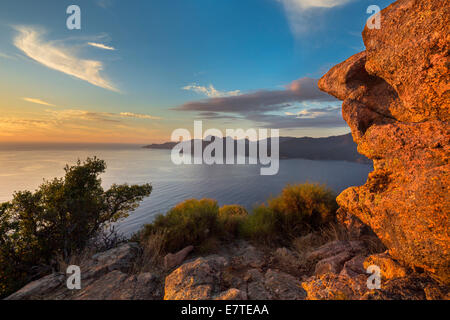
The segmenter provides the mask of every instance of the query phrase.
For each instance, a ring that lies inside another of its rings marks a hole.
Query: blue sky
[[[0,124],[3,128],[0,141],[154,142],[168,140],[173,129],[181,127],[191,128],[194,119],[203,119],[208,127],[222,128],[279,127],[283,135],[310,136],[325,136],[350,132],[340,116],[340,103],[318,92],[315,83],[329,68],[364,49],[361,32],[368,17],[366,10],[369,5],[376,4],[383,8],[394,1],[352,0],[175,0],[123,1],[119,0],[63,1],[46,0],[34,1],[1,1],[0,13]],[[66,25],[66,7],[76,3],[81,9],[81,30],[67,30]],[[61,59],[61,53],[69,56]]]

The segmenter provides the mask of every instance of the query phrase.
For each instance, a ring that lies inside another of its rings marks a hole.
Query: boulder
[[[340,275],[333,273],[326,273],[321,275],[308,278],[306,281],[302,282],[302,286],[307,294],[307,300],[359,300],[361,296],[367,292],[367,276],[363,275],[362,274],[354,277],[349,277],[345,275]]]
[[[157,277],[149,273],[142,273],[138,275],[129,275],[117,270],[115,270],[104,275],[76,294],[74,300],[153,300],[161,296],[160,285]]]
[[[364,262],[364,268],[367,269],[371,265],[375,265],[379,267],[381,271],[382,279],[389,280],[395,278],[399,278],[406,277],[409,272],[406,268],[402,266],[396,261],[389,256],[387,252],[378,254],[372,255],[366,258]]]
[[[219,294],[214,300],[247,300],[247,296],[245,292],[242,291],[235,288],[232,288]]]
[[[120,246],[94,255],[86,261],[82,261],[80,266],[81,272],[81,290],[69,290],[66,285],[67,276],[63,273],[54,273],[32,282],[5,299],[14,300],[47,299],[54,299],[99,300],[120,300],[124,299],[143,300],[141,299],[149,300],[161,298],[162,294],[162,290],[159,278],[149,273],[143,273],[135,275],[128,274],[139,252],[139,246],[135,243],[127,243]]]
[[[86,280],[98,277],[114,270],[119,270],[125,273],[129,271],[139,253],[139,245],[136,243],[126,243],[115,248],[95,254],[88,260],[82,263],[80,267],[81,269],[82,280]]]
[[[164,258],[164,266],[166,270],[172,269],[173,268],[179,265],[184,261],[187,256],[194,248],[192,245],[186,247],[178,252],[174,254],[168,253]]]
[[[319,275],[324,274],[329,272],[337,274],[339,274],[343,267],[345,263],[353,257],[352,253],[349,251],[343,251],[335,255],[321,260],[316,264],[315,271],[315,275]]]
[[[220,293],[220,279],[222,270],[228,265],[228,260],[221,256],[213,255],[211,256],[198,258],[193,261],[185,263],[168,275],[165,280],[165,287],[164,300],[210,300]]]
[[[347,261],[340,272],[340,275],[345,276],[351,278],[353,278],[361,274],[366,274],[366,270],[367,270],[364,266],[365,257],[361,255],[358,255]]]
[[[298,279],[291,275],[277,270],[268,269],[265,274],[256,269],[250,269],[246,275],[246,279],[248,283],[248,300],[304,300],[306,297],[306,293],[301,286],[301,283]]]
[[[306,257],[309,260],[313,260],[318,261],[322,260],[338,255],[342,253],[347,253],[350,257],[350,258],[359,253],[367,251],[367,249],[362,241],[347,241],[338,240],[329,242],[307,254]]]
[[[269,269],[266,273],[264,277],[264,285],[266,289],[270,294],[272,299],[279,300],[304,300],[306,297],[306,291],[302,288],[301,283],[298,279],[293,276],[286,273],[275,270]]]
[[[343,101],[343,117],[350,127],[359,152],[374,161],[374,169],[363,186],[349,188],[338,196],[337,201],[343,211],[355,216],[363,223],[371,228],[389,250],[391,257],[412,268],[425,269],[446,284],[450,283],[450,166],[449,162],[450,148],[450,75],[449,68],[450,36],[447,29],[450,24],[450,0],[399,0],[387,7],[380,13],[382,17],[381,29],[365,29],[362,36],[367,50],[353,56],[331,69],[319,82],[320,89],[333,95]]]
[[[63,284],[65,284],[65,276],[60,273],[53,273],[30,283],[6,298],[4,300],[30,300],[42,298],[51,293]]]
[[[412,273],[405,277],[392,279],[387,281],[383,281],[381,290],[375,290],[367,291],[361,298],[361,300],[438,300],[450,300],[450,291],[448,286],[442,285],[437,282],[425,274]]]

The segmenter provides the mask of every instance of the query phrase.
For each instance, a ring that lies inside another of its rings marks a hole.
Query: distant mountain
[[[301,138],[289,137],[279,137],[280,148],[279,152],[280,156],[280,159],[291,159],[300,158],[314,160],[335,160],[365,163],[372,163],[369,159],[357,152],[357,147],[352,138],[351,134],[345,134],[347,135],[334,136],[323,138],[315,138],[305,137]],[[152,144],[144,146],[143,148],[156,149],[172,149],[179,142],[167,142],[160,144]],[[203,149],[212,142],[207,141],[202,141]],[[246,151],[249,142],[246,138],[245,142],[246,146]],[[224,140],[223,144],[225,149],[226,145],[225,140],[227,138],[223,138]],[[268,145],[270,154],[270,138],[269,138]],[[189,142],[193,145],[193,139]],[[236,139],[235,141],[235,151],[236,149]]]

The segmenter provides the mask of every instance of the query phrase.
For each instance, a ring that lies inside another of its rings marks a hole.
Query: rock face
[[[450,148],[450,75],[449,71],[450,33],[450,0],[400,0],[381,11],[381,30],[365,28],[363,35],[366,51],[357,54],[331,69],[319,82],[319,87],[343,101],[343,117],[350,126],[354,140],[358,143],[358,151],[374,161],[374,169],[364,186],[350,188],[341,193],[337,199],[341,209],[355,216],[372,229],[388,249],[391,256],[403,263],[418,270],[424,269],[446,284],[450,283],[450,168],[449,162]]]
[[[129,273],[140,249],[136,243],[127,243],[116,248],[103,252],[94,255],[80,266],[81,274],[81,290],[69,290],[66,285],[67,276],[62,273],[54,273],[32,282],[13,294],[6,298],[6,300],[23,300],[46,299],[59,300],[63,299],[84,300],[149,300],[161,298],[162,294],[162,288],[159,278],[151,273],[131,274]]]

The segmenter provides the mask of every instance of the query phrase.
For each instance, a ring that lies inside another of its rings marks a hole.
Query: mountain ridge
[[[351,134],[333,136],[320,138],[304,137],[279,137],[279,151],[280,159],[297,159],[320,160],[349,161],[368,164],[372,162],[364,156],[358,153],[357,149],[357,145],[353,140]],[[142,148],[151,149],[171,149],[181,142],[166,142],[159,144],[152,144],[143,146]],[[203,149],[212,142],[203,140]],[[246,150],[247,152],[249,140],[245,139]],[[268,148],[270,153],[270,143],[268,143]],[[192,147],[193,140],[189,140]],[[235,148],[236,149],[236,140],[234,140]],[[225,143],[225,138],[223,138]]]

